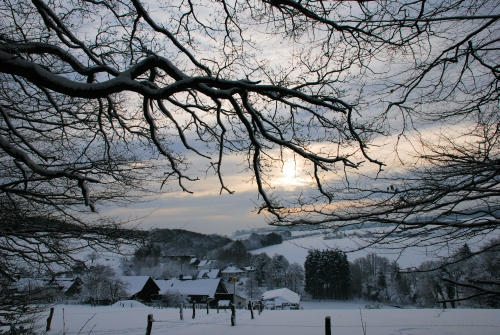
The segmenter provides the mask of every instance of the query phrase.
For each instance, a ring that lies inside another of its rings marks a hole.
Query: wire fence
[[[393,325],[370,325],[370,328],[383,328],[406,327],[418,328],[429,327],[485,327],[500,328],[500,326],[496,325],[465,324],[461,325],[457,324],[440,325],[436,324],[416,324],[412,325],[402,324],[395,324]],[[263,327],[290,327],[290,325],[280,324],[249,324],[238,322],[237,325],[240,326]],[[228,323],[202,322],[196,322],[195,324],[205,325],[224,326],[228,325]],[[361,325],[331,325],[331,328],[361,328]],[[323,328],[326,326],[318,325],[293,325],[293,327],[312,328]],[[153,320],[153,322],[183,323],[183,321],[161,320]]]
[[[217,313],[218,317],[212,318],[206,318],[203,312],[197,318],[188,316],[189,320],[180,320],[179,317],[162,317],[155,319],[153,314],[147,314],[146,335],[155,334],[154,327],[154,323],[166,323],[174,325],[188,325],[192,326],[201,325],[211,327],[226,327],[230,325],[236,327],[252,327],[256,329],[273,328],[273,333],[287,333],[276,330],[280,328],[287,329],[291,327],[304,329],[308,328],[315,329],[314,333],[318,334],[318,329],[324,328],[324,335],[330,335],[334,329],[334,333],[339,333],[341,329],[362,329],[367,324],[341,324],[337,323],[331,324],[329,315],[326,317],[324,324],[319,323],[314,325],[308,324],[284,324],[278,322],[274,323],[269,318],[265,319],[257,317],[251,323],[248,316],[243,317],[242,311],[238,311],[239,319],[236,323],[236,317],[230,309],[225,313]],[[446,328],[470,328],[460,333],[481,333],[480,329],[489,329],[490,333],[496,334],[500,334],[500,325],[490,324],[484,322],[480,324],[436,324],[430,323],[424,324],[397,322],[389,324],[370,324],[368,328],[386,329],[395,328],[410,328],[415,330],[436,329],[443,329],[443,333]],[[135,308],[134,311],[148,312],[155,311],[150,308]],[[99,310],[99,314],[111,314],[120,313],[120,311],[107,311]],[[67,313],[66,316],[85,314],[88,315],[95,313],[80,313]],[[186,314],[190,314],[190,309],[185,309]],[[250,314],[250,310],[242,310],[247,313]],[[47,325],[50,329],[50,320]]]
[[[492,328],[500,328],[500,325],[484,324],[393,324],[375,325],[371,324],[369,328],[402,328],[400,327],[409,328],[435,328],[458,327],[483,328],[487,327]],[[363,326],[359,324],[357,325],[332,325],[326,322],[324,322],[329,325],[298,325],[294,324],[293,327],[308,328],[362,328]],[[264,327],[281,327],[285,328],[291,326],[288,324],[266,324],[244,323],[238,322],[237,326]],[[221,326],[227,326],[229,323],[213,322],[191,322],[191,324]],[[152,323],[156,322],[163,323],[161,322],[176,323],[184,323],[186,322],[175,319],[158,320],[153,318]]]

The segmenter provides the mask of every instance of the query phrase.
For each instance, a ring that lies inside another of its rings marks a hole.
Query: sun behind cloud
[[[300,164],[293,160],[286,160],[284,163],[282,168],[280,172],[281,176],[276,179],[276,185],[287,188],[288,187],[306,186],[310,181],[306,178],[304,178],[304,174],[302,170],[298,167]]]

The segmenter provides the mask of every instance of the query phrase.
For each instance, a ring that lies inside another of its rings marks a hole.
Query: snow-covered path
[[[318,308],[328,306],[321,303],[308,304],[311,308],[317,305],[317,309],[272,311],[266,310],[260,315],[255,311],[255,319],[251,319],[249,310],[237,310],[237,324],[234,328],[230,324],[230,312],[221,310],[217,315],[216,310],[210,310],[210,314],[206,315],[206,310],[196,310],[196,319],[191,319],[191,309],[184,310],[184,321],[179,320],[179,309],[155,309],[138,305],[130,307],[130,302],[126,302],[124,307],[115,306],[109,307],[96,307],[68,305],[60,305],[56,306],[51,329],[47,334],[63,334],[63,307],[66,335],[87,334],[99,335],[104,334],[145,335],[148,314],[153,314],[155,321],[152,328],[152,335],[189,335],[205,333],[223,335],[227,334],[250,335],[258,334],[289,335],[324,334],[325,316],[331,316],[332,334],[353,335],[362,335],[360,309],[344,309]],[[495,335],[500,333],[500,310],[484,310],[462,309],[453,310],[423,309],[385,309],[371,310],[361,309],[361,313],[369,335],[391,335],[410,334],[414,335],[443,334],[469,335],[470,334]],[[45,324],[42,319],[40,325]]]

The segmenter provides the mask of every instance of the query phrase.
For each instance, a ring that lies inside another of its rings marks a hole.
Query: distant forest
[[[207,255],[213,255],[215,250],[217,254],[223,250],[228,250],[235,241],[225,236],[214,234],[208,235],[180,229],[155,229],[150,232],[147,245],[144,248],[153,248],[165,255],[192,255],[199,258],[214,258]],[[283,243],[284,236],[287,237],[291,235],[287,230],[282,232],[272,232],[265,234],[260,234],[252,233],[248,238],[242,239],[238,239],[245,247],[247,251]]]

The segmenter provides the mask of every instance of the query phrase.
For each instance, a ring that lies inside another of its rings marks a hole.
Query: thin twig
[[[77,334],[78,335],[80,334],[83,329],[87,324],[88,322],[94,318],[97,313],[96,313],[90,318],[89,318],[81,328]],[[92,330],[95,326],[95,324],[93,328],[92,326],[91,332]]]

